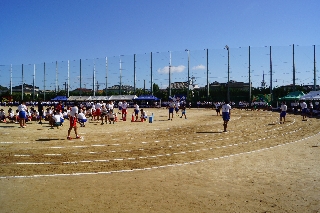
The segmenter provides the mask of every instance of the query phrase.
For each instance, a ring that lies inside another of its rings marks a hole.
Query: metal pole
[[[106,97],[107,95],[108,89],[107,91],[108,83],[107,79],[108,77],[108,60],[106,56],[106,78],[105,76],[106,80],[106,89],[105,87]]]
[[[45,61],[44,64],[44,97],[43,101],[45,101],[46,87],[46,70]]]
[[[22,63],[22,86],[21,93],[22,91],[21,98],[22,102],[24,97],[23,95],[25,94],[23,94],[24,92],[24,67]]]
[[[81,58],[80,61],[80,97],[82,94],[82,67]]]
[[[248,66],[249,74],[249,103],[251,103],[251,95],[252,91],[251,78],[251,50],[249,45],[249,68]]]
[[[272,81],[273,77],[272,79],[273,73],[272,58],[272,49],[270,45],[270,89],[271,101],[273,101],[273,96],[272,87],[272,83],[273,79]]]
[[[188,86],[187,91],[187,100],[189,98],[190,88],[190,50],[187,50],[188,54],[188,74],[187,83],[188,81],[187,86]],[[190,101],[189,99],[188,101]]]
[[[93,96],[95,96],[95,88],[96,90],[95,85],[96,87],[95,80],[95,62],[94,60],[93,74]]]
[[[170,52],[169,67],[169,97],[171,97],[171,51],[168,52]]]
[[[151,72],[151,95],[153,95],[153,76],[152,63],[152,51],[151,54],[151,60],[150,58],[151,62],[150,66]]]
[[[294,53],[294,43],[293,45],[293,91],[295,91],[295,66]]]
[[[12,65],[11,63],[10,72],[10,94],[12,97]]]
[[[68,77],[67,82],[67,89],[66,87],[67,93],[67,99],[69,96],[69,91],[70,77],[70,63],[68,59],[68,74],[67,79]]]
[[[209,101],[209,75],[208,60],[208,48],[206,52],[207,56],[207,101]]]
[[[35,80],[36,70],[36,66],[34,63],[34,67],[33,80],[33,102],[35,99]]]
[[[120,80],[119,91],[119,95],[121,95],[122,79],[122,70],[121,61],[121,57],[120,60]]]
[[[58,86],[58,63],[56,60],[56,73],[55,86],[55,92],[57,96]]]
[[[134,94],[136,94],[136,54],[134,54]]]
[[[227,99],[229,103],[230,101],[230,84],[229,86],[230,82],[230,74],[229,76],[230,70],[230,66],[229,65],[230,63],[229,58],[230,60],[229,55],[229,48],[227,44],[226,46],[225,46],[228,52],[228,78],[227,82],[228,80],[227,85]]]
[[[314,47],[314,91],[316,91],[316,50],[315,45],[313,45]]]

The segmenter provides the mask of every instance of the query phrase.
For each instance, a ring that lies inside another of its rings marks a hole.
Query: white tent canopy
[[[300,100],[320,100],[320,91],[310,91],[310,92],[300,97]]]

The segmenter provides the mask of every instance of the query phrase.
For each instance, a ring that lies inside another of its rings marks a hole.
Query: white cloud
[[[192,70],[204,70],[207,68],[203,65],[202,64],[192,67]]]
[[[171,74],[174,73],[180,73],[184,71],[186,67],[184,65],[181,65],[177,66],[171,66],[171,71],[170,69]],[[160,68],[156,71],[160,74],[168,74],[169,72],[169,66],[164,66],[166,67]]]

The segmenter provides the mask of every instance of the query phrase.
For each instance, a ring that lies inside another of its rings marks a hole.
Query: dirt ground
[[[69,120],[60,128],[51,129],[47,122],[41,125],[34,122],[28,122],[26,128],[20,128],[15,123],[0,123],[0,212],[160,212],[308,212],[315,213],[320,211],[320,118],[313,118],[303,121],[300,115],[287,114],[286,124],[279,124],[279,113],[267,111],[248,111],[236,109],[232,111],[227,133],[223,133],[222,119],[213,109],[187,109],[187,120],[175,115],[172,121],[168,119],[168,111],[164,109],[151,109],[146,109],[148,115],[154,113],[154,122],[131,122],[131,108],[128,120],[102,125],[97,121],[88,121],[86,127],[78,127],[81,139],[66,140]],[[71,137],[76,137],[72,131]]]

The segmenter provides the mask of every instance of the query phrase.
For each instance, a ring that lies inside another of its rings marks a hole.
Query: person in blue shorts
[[[224,101],[226,102],[222,105],[221,110],[222,108],[222,117],[224,122],[223,124],[224,128],[224,132],[227,132],[227,126],[229,119],[230,121],[231,110],[231,106],[230,106],[228,101]]]
[[[280,109],[281,109],[280,116],[280,124],[284,124],[286,115],[287,108],[287,104],[286,106],[285,102],[282,102]],[[283,123],[282,121],[283,119]]]
[[[171,99],[167,107],[168,109],[169,107],[169,116],[168,120],[171,120],[172,120],[173,116],[174,108],[175,108],[175,104],[172,99]],[[170,115],[171,115],[171,119],[170,119]]]
[[[19,106],[18,105],[19,117],[19,123],[21,128],[25,128],[26,127],[25,120],[27,117],[27,113],[26,115],[27,108],[24,101],[23,100]]]

